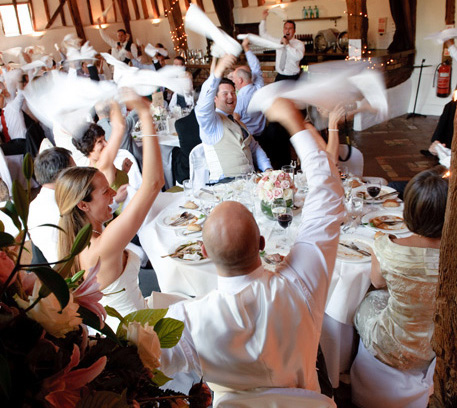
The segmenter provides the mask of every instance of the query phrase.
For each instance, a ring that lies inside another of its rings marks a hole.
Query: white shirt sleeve
[[[116,48],[117,44],[117,42],[112,38],[108,35],[106,34],[105,29],[100,29],[99,31],[102,38],[110,47],[115,48]]]

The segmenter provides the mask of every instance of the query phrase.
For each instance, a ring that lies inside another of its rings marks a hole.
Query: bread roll
[[[388,199],[384,201],[382,205],[387,208],[398,207],[400,206],[400,204],[397,200],[393,199]]]
[[[183,206],[184,208],[191,209],[197,209],[198,207],[199,206],[192,201],[187,201]]]
[[[202,229],[201,225],[199,224],[192,223],[187,226],[187,230],[192,231],[201,231]]]

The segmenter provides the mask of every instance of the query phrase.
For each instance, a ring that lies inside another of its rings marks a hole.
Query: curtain
[[[220,23],[222,29],[228,34],[232,36],[234,35],[234,29],[235,29],[233,12],[234,4],[234,0],[213,0],[214,8]]]
[[[416,12],[417,0],[389,0],[390,4],[391,13],[396,26],[396,29],[392,43],[390,44],[388,48],[390,52],[396,52],[415,49]]]

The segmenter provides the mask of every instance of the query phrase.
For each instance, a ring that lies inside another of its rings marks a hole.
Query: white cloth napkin
[[[168,52],[167,50],[163,48],[159,48],[155,47],[148,43],[145,49],[146,54],[150,56],[152,58],[154,58],[156,55],[158,53],[165,57],[168,57]]]
[[[257,46],[268,49],[279,49],[284,47],[284,45],[259,36],[251,33],[247,34],[239,34],[237,37],[238,39],[243,40],[248,37],[250,43]]]
[[[67,49],[67,60],[69,61],[92,60],[96,59],[95,57],[97,53],[97,51],[92,47],[88,41],[80,48],[70,47],[70,45]]]
[[[114,66],[114,72],[113,79],[119,87],[128,87],[134,89],[136,93],[143,96],[152,94],[156,91],[157,87],[164,87],[182,95],[189,91],[189,82],[187,77],[183,76],[184,67],[176,66],[166,66],[157,71],[142,69],[131,67],[106,53],[100,53],[109,64]]]
[[[185,26],[186,30],[190,30],[202,35],[212,40],[222,49],[227,53],[237,56],[242,52],[242,47],[236,40],[214,25],[214,24],[199,7],[194,4],[191,4],[187,12],[185,20]]]
[[[434,40],[439,44],[442,44],[448,40],[455,38],[457,38],[457,28],[450,28],[439,32],[433,33],[425,37],[425,39],[429,39]]]
[[[287,15],[284,9],[279,5],[270,8],[269,13],[271,13],[275,14],[283,20],[287,20]]]

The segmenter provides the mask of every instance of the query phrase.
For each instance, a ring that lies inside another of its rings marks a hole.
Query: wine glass
[[[345,202],[346,209],[348,213],[351,218],[351,222],[347,226],[343,227],[343,232],[347,232],[351,233],[355,232],[358,225],[357,219],[362,215],[363,211],[363,203],[364,201],[362,197],[353,196]]]
[[[286,200],[285,200],[281,198],[277,198],[279,199],[275,199],[271,205],[271,211],[274,218],[277,219],[279,214],[281,214],[285,213],[287,206]]]
[[[288,207],[282,207],[280,212],[275,212],[276,219],[278,223],[282,230],[280,234],[280,238],[276,242],[277,248],[282,249],[287,249],[288,243],[288,229],[293,219],[293,213],[292,208]]]
[[[379,195],[381,191],[381,186],[380,182],[371,182],[366,188],[367,192],[369,195],[369,196],[373,198],[373,199]]]

